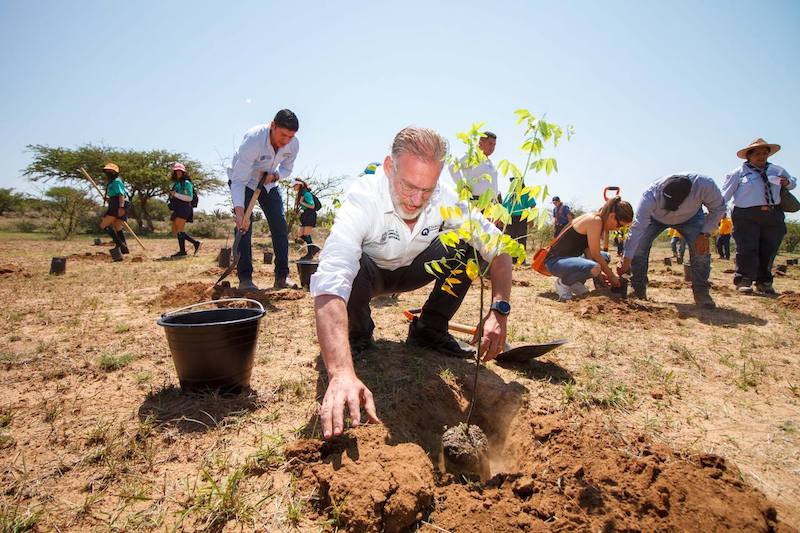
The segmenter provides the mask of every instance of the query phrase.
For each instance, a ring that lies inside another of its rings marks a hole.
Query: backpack
[[[198,207],[199,199],[196,188],[192,182],[193,188],[193,194],[191,202],[192,207],[194,208]],[[187,178],[188,179],[186,180],[191,182],[191,180]]]
[[[315,211],[319,211],[321,209],[322,205],[320,201],[316,195],[313,192],[309,191],[311,194],[313,199],[314,207]]]

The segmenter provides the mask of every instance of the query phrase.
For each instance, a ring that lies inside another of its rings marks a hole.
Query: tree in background
[[[57,186],[49,189],[45,192],[49,213],[52,220],[51,227],[56,238],[64,240],[69,238],[80,229],[85,229],[92,218],[92,211],[98,209],[99,205],[89,197],[88,191],[66,186]]]
[[[27,145],[28,150],[33,153],[33,161],[23,170],[23,175],[35,182],[52,180],[68,183],[86,183],[85,178],[76,170],[82,166],[93,176],[100,176],[104,164],[111,161],[120,166],[120,174],[130,193],[133,208],[131,214],[137,223],[139,231],[150,232],[154,231],[153,218],[148,202],[153,198],[167,195],[171,185],[170,178],[171,167],[176,161],[184,164],[198,194],[217,191],[223,187],[223,182],[206,169],[197,161],[190,159],[186,154],[164,150],[137,151],[87,144],[74,149],[41,145]]]
[[[26,198],[24,194],[14,192],[13,188],[0,188],[0,215],[3,215],[9,212],[13,212],[21,210],[24,206]]]

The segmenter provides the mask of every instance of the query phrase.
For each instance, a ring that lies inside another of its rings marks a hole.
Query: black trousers
[[[736,283],[743,278],[760,283],[771,283],[773,279],[772,266],[786,231],[783,212],[779,207],[763,210],[759,207],[741,208],[735,207],[732,212],[733,232],[733,237],[736,243],[736,271],[734,279]]]
[[[511,223],[506,226],[505,233],[520,243],[524,247],[526,247],[527,241],[527,220],[521,220],[521,216],[511,216]]]
[[[445,248],[437,237],[410,265],[393,270],[380,269],[372,259],[365,254],[361,256],[359,272],[354,280],[350,297],[347,305],[350,339],[371,336],[375,326],[371,318],[370,299],[382,295],[406,292],[418,289],[435,281],[434,287],[423,307],[420,319],[426,327],[446,331],[448,323],[458,310],[471,284],[463,266],[457,268],[463,272],[455,276],[460,282],[453,287],[454,297],[441,289],[449,269],[443,269],[446,275],[433,276],[425,270],[425,262],[446,258],[455,258],[457,249],[461,251],[464,262],[474,254],[472,247],[462,241],[456,248]]]

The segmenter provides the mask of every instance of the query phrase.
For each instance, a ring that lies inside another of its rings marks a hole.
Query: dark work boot
[[[114,231],[113,227],[109,226],[108,226],[105,231],[111,238],[115,245],[115,247],[121,249],[123,245],[119,238],[118,234]]]
[[[646,287],[634,287],[634,296],[635,298],[643,300],[647,300]]]
[[[129,254],[129,247],[128,249],[126,238],[122,230],[120,230],[116,232],[118,237],[121,244],[120,249],[122,254]]]
[[[409,331],[406,343],[410,345],[430,349],[447,356],[462,358],[472,358],[475,352],[471,349],[463,349],[457,340],[445,330],[445,331],[423,326],[416,316],[409,325]]]
[[[716,304],[710,295],[708,289],[701,290],[693,290],[694,299],[696,306],[701,308],[710,310],[716,308]]]

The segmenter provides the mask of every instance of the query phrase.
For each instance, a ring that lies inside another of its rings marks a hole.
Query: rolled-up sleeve
[[[245,136],[238,150],[232,167],[229,174],[231,193],[234,207],[244,207],[245,188],[251,177],[251,173],[255,161],[258,156],[259,148],[256,135],[248,133]]]
[[[702,232],[708,235],[712,234],[718,227],[719,223],[726,211],[725,205],[726,203],[718,187],[711,178],[704,181],[704,187],[702,200],[708,211],[708,215],[705,219],[704,226]]]
[[[311,278],[310,291],[312,297],[329,294],[338,296],[348,302],[353,282],[359,270],[363,243],[369,231],[369,227],[379,215],[357,191],[348,197],[337,212],[332,230],[324,245],[317,270]]]
[[[624,245],[624,258],[632,258],[635,254],[639,246],[642,235],[651,222],[653,211],[656,205],[655,197],[652,195],[651,191],[647,191],[643,196],[637,208],[632,226],[631,226],[628,238]]]
[[[733,172],[727,175],[724,182],[722,190],[723,198],[726,205],[732,198],[735,194],[737,189],[740,182],[740,178],[741,174],[738,169]]]

